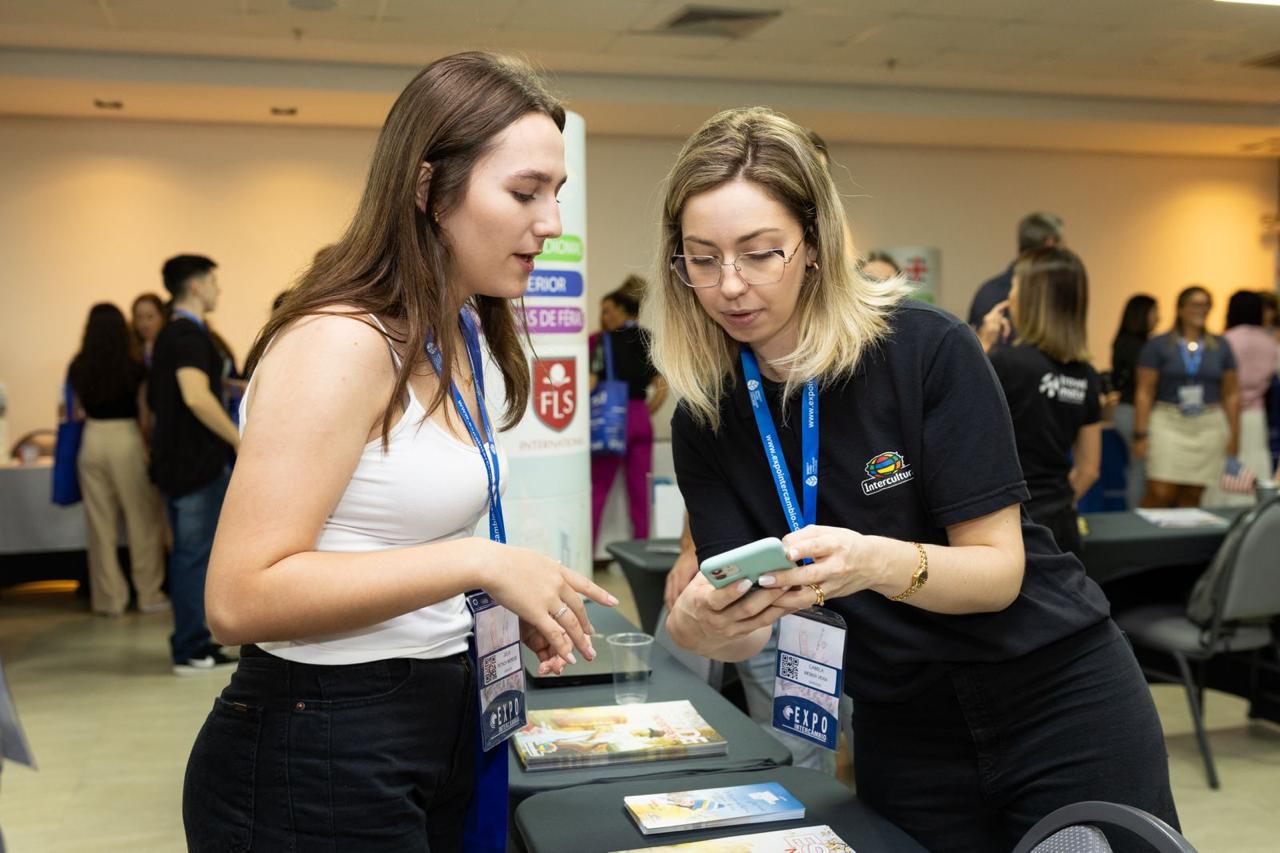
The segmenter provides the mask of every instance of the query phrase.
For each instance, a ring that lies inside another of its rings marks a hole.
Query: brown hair
[[[1088,361],[1086,322],[1088,295],[1087,275],[1082,262],[1076,254],[1062,247],[1041,247],[1022,252],[1012,271],[1017,284],[1012,314],[1017,328],[1018,342],[1033,346],[1059,362]]]
[[[462,203],[473,167],[505,128],[529,113],[543,113],[564,129],[565,110],[529,67],[518,61],[481,52],[467,52],[446,57],[429,64],[408,84],[391,109],[377,141],[364,194],[344,236],[320,253],[261,331],[248,357],[245,374],[252,374],[273,337],[301,317],[321,313],[335,305],[351,305],[350,315],[372,314],[404,321],[404,339],[392,338],[406,353],[382,419],[383,447],[387,446],[395,405],[404,396],[410,376],[428,337],[439,345],[443,368],[437,393],[427,408],[430,413],[446,401],[456,349],[453,325],[461,308],[446,282],[445,271],[449,252],[434,216]],[[503,376],[507,402],[502,428],[511,428],[522,418],[529,397],[530,379],[518,325],[509,299],[475,295],[468,301],[477,314],[491,352]],[[424,211],[418,208],[415,196],[420,166],[425,160],[433,169]]]

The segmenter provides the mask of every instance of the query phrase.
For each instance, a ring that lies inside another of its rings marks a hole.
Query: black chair
[[[1251,698],[1256,693],[1258,656],[1263,649],[1274,648],[1280,655],[1280,645],[1273,633],[1271,622],[1280,612],[1280,569],[1276,560],[1280,550],[1280,498],[1272,498],[1243,514],[1233,524],[1205,574],[1197,584],[1187,609],[1171,603],[1142,606],[1116,614],[1115,620],[1137,648],[1151,649],[1171,656],[1178,668],[1177,676],[1149,666],[1142,667],[1150,679],[1184,684],[1199,746],[1206,768],[1210,788],[1220,788],[1203,721],[1205,675],[1208,663],[1218,654],[1248,651],[1254,652]]]
[[[1195,848],[1176,830],[1160,819],[1142,810],[1131,806],[1101,801],[1085,801],[1060,808],[1038,821],[1023,837],[1014,849],[1014,853],[1109,853],[1112,849],[1105,836],[1096,824],[1118,827],[1136,835],[1148,843],[1156,853],[1196,853]]]

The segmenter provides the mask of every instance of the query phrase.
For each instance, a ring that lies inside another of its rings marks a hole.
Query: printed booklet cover
[[[717,853],[855,853],[854,849],[837,836],[829,826],[821,825],[798,828],[655,847],[629,849],[612,853]]]
[[[805,807],[781,785],[775,782],[623,797],[627,810],[645,835],[676,831],[802,819],[805,814]]]
[[[531,771],[719,755],[727,753],[727,742],[697,712],[688,700],[577,708],[528,710],[528,724],[513,736],[512,743],[525,768]]]

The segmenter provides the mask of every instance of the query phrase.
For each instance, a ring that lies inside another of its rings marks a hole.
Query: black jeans
[[[858,796],[935,853],[1009,851],[1036,821],[1062,806],[1085,800],[1103,800],[1135,806],[1179,827],[1169,783],[1167,755],[1160,724],[1149,689],[1126,640],[1110,620],[1017,659],[1001,663],[959,665],[910,702],[889,704],[854,701],[855,772]],[[1106,830],[1116,850],[1147,849],[1126,832]]]
[[[392,659],[362,664],[330,666],[292,663],[245,645],[238,667],[201,728],[189,758],[184,787],[183,815],[189,851],[427,851],[445,853],[462,850],[462,832],[473,786],[477,729],[475,669],[466,654],[435,660]]]

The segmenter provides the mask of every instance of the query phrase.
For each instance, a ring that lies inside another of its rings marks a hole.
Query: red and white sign
[[[532,364],[532,400],[534,412],[540,422],[556,432],[564,431],[572,421],[576,408],[576,358],[572,357],[536,358]]]

